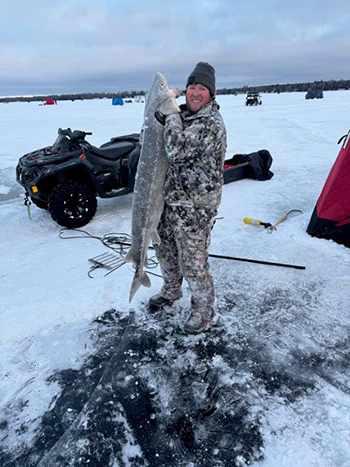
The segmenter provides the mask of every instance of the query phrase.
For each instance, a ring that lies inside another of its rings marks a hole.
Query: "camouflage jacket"
[[[216,101],[212,100],[195,114],[190,114],[187,109],[181,113],[181,118],[178,113],[167,117],[165,127],[165,147],[169,162],[164,188],[164,197],[167,204],[175,206],[190,206],[217,209],[220,204],[223,180],[222,169],[226,151],[226,129]]]

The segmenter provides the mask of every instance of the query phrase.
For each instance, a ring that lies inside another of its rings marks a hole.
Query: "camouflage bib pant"
[[[213,311],[214,295],[213,280],[209,270],[208,253],[211,232],[220,202],[223,182],[222,167],[226,151],[226,130],[216,101],[213,100],[193,115],[184,108],[181,114],[168,115],[165,122],[164,141],[169,164],[164,187],[165,208],[158,227],[161,243],[154,246],[162,271],[164,283],[161,293],[165,298],[174,299],[180,298],[182,294],[181,287],[184,278],[187,282],[192,296],[191,306],[192,312],[201,314],[203,318],[210,319]]]
[[[216,210],[211,209],[175,206],[166,205],[157,230],[161,240],[161,245],[154,245],[158,260],[159,260],[164,282],[161,295],[171,299],[178,299],[183,294],[181,290],[183,279],[187,282],[192,296],[191,305],[192,311],[200,313],[204,317],[210,319],[213,313],[214,293],[213,279],[209,270],[208,255],[207,250],[209,246],[212,227]]]

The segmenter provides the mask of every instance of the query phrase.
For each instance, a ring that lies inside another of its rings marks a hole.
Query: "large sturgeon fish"
[[[164,126],[159,123],[155,117],[155,112],[159,111],[163,116],[181,112],[175,100],[175,93],[168,88],[167,81],[161,73],[157,73],[146,99],[142,132],[142,146],[135,183],[132,208],[132,233],[131,246],[125,261],[133,262],[135,269],[135,274],[132,282],[129,299],[130,303],[141,285],[148,287],[152,284],[147,274],[144,270],[148,250],[151,240],[155,243],[160,240],[156,230],[164,207],[163,192],[168,163],[164,142]]]

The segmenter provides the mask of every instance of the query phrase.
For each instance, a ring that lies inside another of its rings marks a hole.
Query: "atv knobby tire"
[[[72,181],[68,181],[57,186],[52,192],[50,196],[48,208],[52,218],[55,221],[60,225],[69,228],[75,228],[84,226],[94,217],[97,207],[97,202],[95,193],[84,184]]]

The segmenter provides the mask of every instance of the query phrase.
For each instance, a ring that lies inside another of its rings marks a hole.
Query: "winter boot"
[[[188,320],[185,324],[184,328],[185,332],[189,333],[190,334],[197,334],[206,331],[208,331],[210,327],[211,319],[207,319],[203,317],[200,313],[196,312],[192,312],[190,317]]]
[[[151,297],[149,301],[149,311],[154,312],[156,312],[162,309],[166,306],[170,306],[172,305],[174,300],[169,299],[163,296],[160,292]]]

